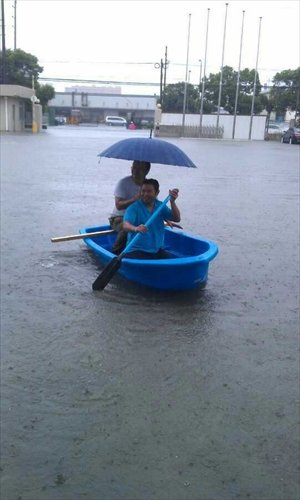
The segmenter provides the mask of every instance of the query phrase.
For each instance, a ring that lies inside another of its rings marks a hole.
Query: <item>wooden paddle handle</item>
[[[57,237],[51,238],[51,242],[56,243],[65,241],[69,241],[73,240],[82,239],[99,236],[109,234],[111,234],[115,232],[112,228],[108,230],[99,231],[93,232],[80,234],[70,235],[59,237]]]
[[[80,234],[61,236],[63,237],[55,237],[51,238],[51,242],[56,243],[80,239],[84,239],[86,238],[99,236],[107,234],[111,234],[115,232],[113,229],[108,229],[110,230],[106,230],[94,232]],[[165,222],[165,225],[167,225],[170,227],[174,226],[175,227],[182,229],[183,228],[179,225],[175,223],[171,223]]]

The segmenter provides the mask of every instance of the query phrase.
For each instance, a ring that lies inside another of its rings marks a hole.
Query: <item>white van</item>
[[[125,118],[117,116],[107,116],[105,119],[105,124],[111,126],[121,126],[125,127],[127,126],[127,122]]]

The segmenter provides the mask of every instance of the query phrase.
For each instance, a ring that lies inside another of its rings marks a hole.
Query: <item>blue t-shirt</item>
[[[147,252],[156,253],[164,246],[164,220],[173,220],[172,211],[166,205],[151,224],[146,233],[139,233],[139,237],[129,251],[142,250]],[[153,213],[149,211],[144,203],[140,199],[128,207],[125,212],[124,220],[135,226],[146,223]],[[127,240],[127,244],[135,237],[137,233],[128,233]],[[155,202],[154,211],[163,203],[157,200]]]

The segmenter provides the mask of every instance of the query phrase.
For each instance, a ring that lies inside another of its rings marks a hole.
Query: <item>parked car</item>
[[[269,124],[267,129],[267,133],[270,134],[282,134],[283,132],[283,128],[281,126],[274,124]]]
[[[55,116],[54,123],[56,125],[63,125],[67,122],[66,121],[65,117],[61,116]]]
[[[300,143],[300,128],[291,127],[286,131],[284,133],[281,139],[281,142],[291,144]]]
[[[127,126],[127,122],[125,118],[117,116],[107,116],[105,119],[105,124],[111,126],[121,126],[125,127]]]

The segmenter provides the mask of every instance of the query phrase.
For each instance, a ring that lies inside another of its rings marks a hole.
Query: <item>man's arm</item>
[[[181,218],[180,211],[176,204],[176,202],[175,200],[177,199],[179,190],[178,189],[174,189],[169,191],[169,195],[171,196],[170,203],[170,205],[172,213],[172,220],[175,222],[180,222]]]
[[[115,196],[115,205],[118,211],[119,210],[123,210],[130,206],[133,203],[139,199],[140,199],[140,194],[138,194],[133,197],[128,199],[120,198],[122,197]]]
[[[138,226],[136,226],[127,221],[123,221],[123,229],[128,232],[132,232],[136,233],[140,232],[141,233],[146,233],[148,229],[147,228],[147,227],[142,224]]]
[[[143,233],[147,232],[147,227],[142,224],[137,226],[135,223],[137,219],[137,214],[136,210],[137,210],[136,204],[132,205],[126,210],[123,221],[123,229],[128,232],[132,232],[136,233],[140,232]]]

